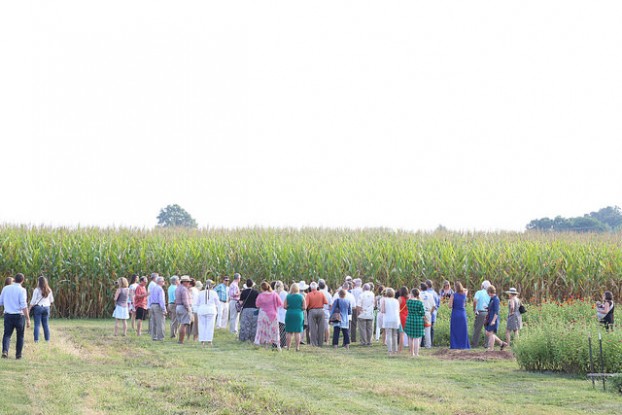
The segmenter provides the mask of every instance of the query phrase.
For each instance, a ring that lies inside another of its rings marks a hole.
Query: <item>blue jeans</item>
[[[36,305],[38,306],[34,306],[34,341],[37,342],[39,341],[39,334],[41,324],[43,327],[45,341],[50,341],[50,334],[48,322],[49,320],[49,307],[45,306],[40,306]]]
[[[343,346],[349,345],[350,343],[349,329],[345,328],[341,328],[341,327],[337,325],[338,326],[334,326],[333,339],[333,346],[337,346],[339,341],[339,338],[340,330],[343,334]]]
[[[16,358],[22,358],[22,351],[24,343],[24,339],[25,317],[21,314],[4,314],[4,333],[2,345],[2,355],[8,355],[11,337],[14,330],[17,331],[16,348]]]

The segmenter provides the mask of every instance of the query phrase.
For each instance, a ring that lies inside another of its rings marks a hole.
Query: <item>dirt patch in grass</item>
[[[489,351],[467,350],[440,349],[433,353],[432,355],[440,359],[449,360],[467,360],[476,361],[499,360],[511,360],[515,358],[510,351]]]

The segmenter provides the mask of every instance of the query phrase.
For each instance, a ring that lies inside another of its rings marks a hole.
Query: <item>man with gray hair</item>
[[[307,294],[306,299],[308,314],[309,338],[311,346],[322,347],[324,342],[325,332],[324,307],[328,302],[323,292],[318,291],[318,284],[315,282],[311,282],[309,286],[311,291]]]
[[[360,332],[360,344],[363,346],[371,346],[373,327],[375,297],[371,289],[371,285],[367,283],[363,285],[362,290],[358,298],[356,307],[358,318],[358,325]]]
[[[481,283],[481,289],[475,293],[473,300],[473,308],[475,316],[474,327],[471,342],[471,347],[475,348],[478,346],[481,339],[481,334],[487,313],[488,305],[490,301],[490,297],[487,292],[487,290],[490,285],[490,281],[486,280]],[[483,343],[486,347],[486,342]]]
[[[179,325],[177,319],[176,313],[175,298],[175,294],[177,287],[179,283],[179,276],[173,275],[170,279],[170,285],[168,289],[168,314],[170,317],[170,338],[176,338]]]
[[[153,341],[161,341],[164,339],[165,323],[165,316],[167,311],[163,287],[165,278],[158,276],[155,280],[156,285],[151,290],[148,299],[148,305],[150,312],[150,334]]]

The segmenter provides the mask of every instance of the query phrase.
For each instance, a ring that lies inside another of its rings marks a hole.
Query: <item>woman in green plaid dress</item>
[[[425,311],[423,303],[419,298],[420,291],[416,288],[413,288],[410,293],[410,297],[406,304],[408,311],[408,315],[406,320],[405,333],[407,334],[409,342],[409,349],[412,357],[419,356],[420,341],[424,334],[424,321]]]

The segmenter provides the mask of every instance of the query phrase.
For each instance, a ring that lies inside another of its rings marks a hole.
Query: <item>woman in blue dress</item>
[[[488,308],[488,313],[486,317],[485,324],[486,335],[488,339],[488,344],[487,351],[493,351],[495,343],[499,343],[502,351],[508,344],[500,339],[496,334],[498,330],[499,320],[500,302],[498,297],[496,294],[496,288],[492,285],[490,285],[487,290],[490,300]]]
[[[349,349],[350,340],[349,333],[349,317],[352,313],[350,302],[346,298],[346,291],[342,288],[337,295],[340,297],[334,300],[330,313],[331,317],[338,312],[340,316],[339,321],[330,321],[334,328],[333,337],[333,347],[337,349],[340,331],[343,333],[343,348]]]
[[[460,282],[456,282],[454,294],[451,295],[449,302],[449,306],[452,310],[450,324],[450,349],[470,349],[470,342],[468,332],[468,324],[465,303],[468,292],[462,285]]]

